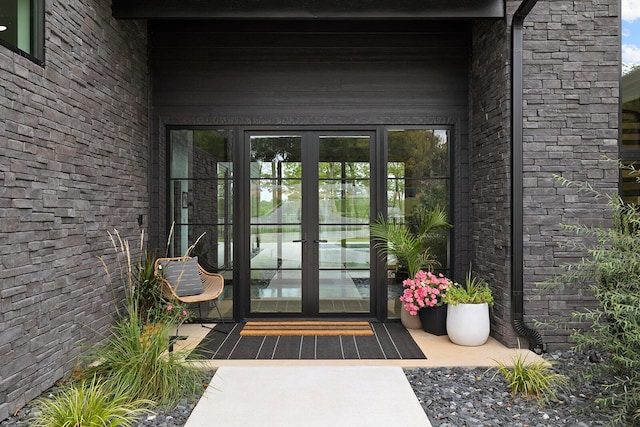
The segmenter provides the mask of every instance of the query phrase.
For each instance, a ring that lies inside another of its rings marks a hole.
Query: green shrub
[[[506,364],[499,362],[495,375],[501,372],[507,381],[512,393],[536,398],[539,405],[543,405],[552,400],[556,400],[558,390],[567,386],[569,377],[553,372],[549,364],[542,360],[530,363],[526,363],[526,357],[519,353],[513,360],[513,367],[509,368]]]
[[[597,349],[605,355],[604,361],[593,374],[615,379],[605,386],[605,396],[595,402],[609,410],[612,423],[628,425],[640,409],[640,214],[636,206],[625,204],[618,196],[609,196],[598,193],[587,184],[573,182],[557,177],[564,186],[576,186],[582,191],[590,192],[596,197],[607,197],[612,214],[613,227],[589,227],[582,225],[562,225],[565,229],[573,231],[596,242],[592,247],[584,247],[590,256],[578,263],[566,265],[563,273],[540,284],[543,289],[556,289],[566,287],[588,289],[598,301],[598,306],[573,313],[573,318],[588,325],[588,329],[572,331],[571,338],[575,341],[577,350]]]
[[[88,366],[85,375],[102,377],[108,386],[121,388],[132,399],[143,399],[153,401],[162,406],[167,407],[174,405],[183,397],[196,397],[202,390],[203,373],[195,366],[193,361],[185,360],[190,351],[182,350],[168,351],[174,324],[158,324],[154,327],[143,325],[137,316],[131,316],[117,322],[106,343],[93,349],[87,357]]]
[[[149,411],[144,407],[150,403],[143,400],[131,400],[122,390],[106,386],[104,382],[93,377],[90,381],[83,381],[69,385],[56,394],[48,398],[43,398],[36,401],[34,406],[38,409],[36,416],[30,420],[32,427],[100,427],[131,426],[139,415]]]

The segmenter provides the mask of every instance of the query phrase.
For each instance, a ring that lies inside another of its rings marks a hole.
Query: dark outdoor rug
[[[240,333],[244,326],[245,322],[233,324],[225,324],[229,334],[224,334],[216,330],[211,330],[194,351],[195,357],[203,357],[209,359],[231,359],[235,360],[262,359],[282,360],[287,359],[325,360],[348,359],[427,359],[409,333],[400,322],[371,323],[374,334],[370,336],[345,335],[341,336],[242,336]],[[216,326],[220,330],[224,327],[220,324]]]

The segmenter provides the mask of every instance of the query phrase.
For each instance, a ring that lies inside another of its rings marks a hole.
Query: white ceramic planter
[[[455,305],[449,304],[448,307],[446,324],[448,337],[452,343],[464,346],[478,346],[482,345],[487,341],[490,332],[489,309],[487,302],[480,304],[459,304]]]

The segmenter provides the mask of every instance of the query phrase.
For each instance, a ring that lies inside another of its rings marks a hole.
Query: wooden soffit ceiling
[[[203,18],[214,19],[461,19],[484,18],[501,18],[505,16],[504,0],[113,0],[113,14],[115,18],[146,19],[199,19]]]

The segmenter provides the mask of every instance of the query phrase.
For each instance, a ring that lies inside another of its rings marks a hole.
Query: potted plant
[[[435,229],[452,226],[447,222],[447,214],[444,208],[437,206],[433,210],[417,209],[413,216],[413,222],[417,225],[413,228],[406,224],[397,222],[380,216],[370,227],[371,234],[377,241],[374,246],[378,249],[381,255],[386,257],[387,265],[395,269],[394,276],[413,280],[420,269],[430,269],[437,264],[431,253],[428,243],[432,233]],[[405,310],[401,310],[401,319],[404,326],[410,330],[423,327],[414,312],[411,316],[411,310],[407,310],[405,305]]]
[[[443,299],[447,306],[447,315],[446,326],[449,339],[456,344],[466,346],[476,346],[483,345],[489,337],[490,329],[489,308],[493,303],[493,295],[488,283],[483,279],[473,276],[471,270],[466,274],[465,286],[455,283],[451,286]]]
[[[403,304],[403,308],[413,316],[419,315],[423,330],[435,335],[447,335],[446,324],[447,308],[444,304],[444,299],[453,282],[441,274],[436,275],[428,271],[419,270],[415,275],[413,279],[408,279],[403,282],[404,290],[403,294],[400,298]]]

